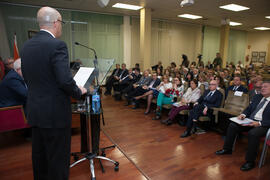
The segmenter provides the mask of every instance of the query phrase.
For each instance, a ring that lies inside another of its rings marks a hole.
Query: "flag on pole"
[[[20,58],[18,48],[17,46],[16,33],[14,35],[14,43],[13,47],[14,51],[13,50],[14,54],[13,56],[15,61],[16,60],[19,58]]]

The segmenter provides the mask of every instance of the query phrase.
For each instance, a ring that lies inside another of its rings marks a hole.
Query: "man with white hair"
[[[27,114],[28,123],[32,126],[32,159],[34,180],[59,180],[68,179],[69,175],[70,150],[71,138],[71,111],[70,96],[80,99],[81,95],[86,93],[86,89],[82,87],[78,87],[72,77],[69,66],[68,50],[66,44],[59,39],[62,33],[62,25],[64,23],[60,14],[56,9],[49,7],[42,7],[37,14],[37,19],[40,29],[39,33],[24,44],[21,54],[22,62],[22,72],[26,83],[28,87]]]
[[[11,69],[6,75],[3,80],[0,84],[0,107],[5,107],[19,105],[25,105],[27,96],[27,90],[26,85],[22,77],[21,68],[21,59],[17,59],[14,64],[14,69]]]
[[[12,69],[13,69],[14,63],[14,59],[11,57],[4,59],[3,61],[5,69],[5,75],[9,73],[8,72]]]

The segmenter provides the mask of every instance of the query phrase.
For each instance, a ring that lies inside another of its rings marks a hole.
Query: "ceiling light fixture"
[[[134,10],[138,10],[144,7],[134,5],[119,3],[117,3],[115,4],[111,7],[125,9]]]
[[[266,27],[256,27],[253,29],[260,30],[270,30],[270,28]]]
[[[199,19],[203,17],[201,16],[189,14],[181,14],[183,15],[178,15],[178,17],[192,19]]]
[[[234,22],[230,22],[230,26],[237,26],[242,25],[242,23]]]
[[[222,6],[218,7],[220,8],[228,10],[235,11],[236,12],[251,9],[248,7],[242,6],[235,4],[229,4],[227,5]]]
[[[270,16],[265,16],[265,18],[270,19]]]

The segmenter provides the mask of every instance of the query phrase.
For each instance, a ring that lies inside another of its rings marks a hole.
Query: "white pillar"
[[[124,16],[123,29],[123,62],[125,63],[127,68],[131,68],[131,29],[130,20],[130,16]]]

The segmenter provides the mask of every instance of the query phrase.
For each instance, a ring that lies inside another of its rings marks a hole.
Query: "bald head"
[[[56,9],[49,7],[44,7],[40,8],[37,14],[37,20],[39,24],[40,29],[44,29],[49,31],[55,35],[55,37],[60,37],[62,32],[62,23],[61,25],[62,19],[61,15]]]

